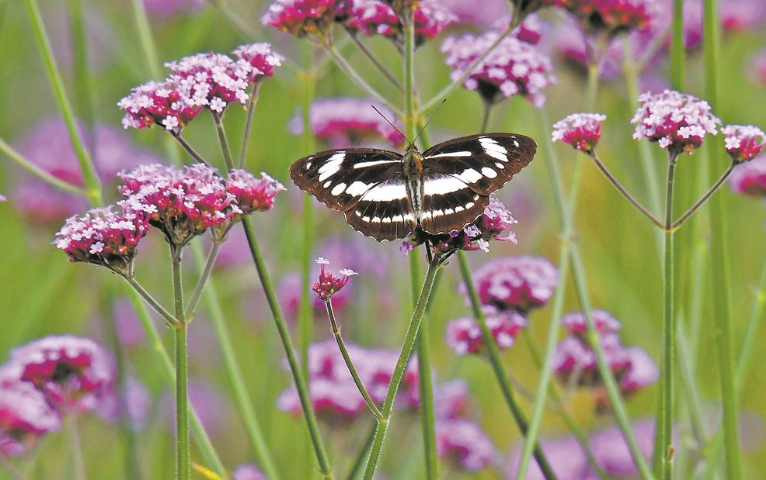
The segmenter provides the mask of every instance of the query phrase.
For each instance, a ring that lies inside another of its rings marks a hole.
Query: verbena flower
[[[178,85],[178,79],[175,78],[159,82],[151,81],[132,89],[130,94],[118,101],[118,107],[126,112],[122,122],[125,129],[132,128],[139,129],[148,128],[157,125],[169,131],[177,133],[202,111],[202,105],[187,104]]]
[[[762,197],[766,196],[766,156],[760,156],[753,160],[737,166],[730,175],[730,183],[732,191],[736,193],[751,196]]]
[[[729,32],[735,32],[762,27],[764,20],[766,20],[766,5],[759,0],[724,0],[720,2],[719,11],[721,25],[724,31]]]
[[[638,124],[632,138],[637,139],[643,138],[657,142],[661,148],[668,150],[671,155],[678,155],[684,152],[690,154],[700,147],[707,135],[717,135],[717,127],[722,122],[711,113],[711,109],[708,103],[693,96],[669,90],[657,94],[642,94],[639,98],[639,108],[630,123]]]
[[[249,464],[242,464],[234,470],[233,475],[233,480],[267,480],[267,478],[255,465]]]
[[[395,118],[391,112],[374,100],[358,98],[340,97],[338,98],[328,98],[316,100],[309,108],[309,120],[311,132],[318,138],[327,141],[332,148],[340,148],[358,145],[367,140],[382,138],[395,146],[402,146],[405,138],[371,107],[375,106],[388,120],[393,122]],[[293,134],[302,134],[302,124],[299,129],[294,129]]]
[[[421,244],[428,242],[432,247],[434,252],[438,254],[449,254],[459,250],[475,251],[480,250],[489,253],[489,240],[508,241],[518,243],[515,234],[507,230],[517,222],[502,202],[492,195],[489,204],[485,209],[482,215],[461,230],[439,235],[430,234],[420,229],[416,230],[408,239],[404,241],[400,250],[406,254]]]
[[[238,206],[236,197],[228,191],[225,184],[215,168],[200,164],[188,165],[182,170],[155,164],[140,167],[130,172],[119,173],[125,184],[119,190],[127,198],[126,204],[147,214],[151,225],[161,230],[172,245],[183,246],[195,236],[204,233],[208,228],[223,226],[232,218],[243,214],[243,210]]]
[[[351,376],[335,341],[331,339],[312,344],[309,349],[308,365],[310,380],[310,394],[313,407],[319,417],[332,425],[345,425],[368,408]],[[379,349],[369,349],[346,341],[348,352],[371,398],[376,402],[383,402],[398,358],[399,351]],[[417,406],[418,376],[417,360],[413,356],[406,369],[399,398],[408,406]],[[302,411],[297,392],[292,388],[282,393],[278,400],[279,408],[297,415]]]
[[[618,332],[621,328],[620,322],[607,312],[600,309],[593,309],[591,313],[595,326],[596,331],[600,334],[605,334]],[[562,317],[561,324],[564,329],[571,334],[583,337],[587,331],[586,315],[581,312],[570,312]]]
[[[434,390],[434,403],[437,417],[441,419],[450,419],[462,417],[466,414],[468,403],[468,385],[463,379],[456,379],[448,382],[437,385]]]
[[[112,207],[93,209],[81,216],[77,215],[70,217],[56,235],[54,243],[57,248],[65,252],[71,262],[83,262],[103,266],[123,275],[130,275],[139,242],[147,234],[149,215],[135,204],[129,202],[121,205],[121,211],[115,212]]]
[[[277,0],[269,6],[267,13],[261,19],[262,25],[269,25],[287,33],[301,37],[309,35],[325,35],[336,21],[346,18],[346,0]]]
[[[553,65],[549,57],[541,52],[533,46],[514,37],[508,37],[483,61],[464,82],[463,86],[470,90],[477,91],[486,102],[495,103],[515,95],[520,95],[528,99],[535,107],[541,107],[545,102],[545,96],[541,91],[557,81],[553,71]],[[478,36],[471,34],[449,37],[443,43],[440,50],[446,55],[445,62],[452,69],[451,78],[455,80],[497,40],[500,34],[494,30]]]
[[[379,35],[391,38],[402,49],[404,44],[404,29],[400,18],[391,6],[377,0],[351,0],[346,26],[352,33],[359,32],[368,36]],[[421,0],[414,11],[415,40],[416,46],[422,45],[426,40],[434,37],[457,20],[456,16],[446,7],[434,0]]]
[[[443,5],[457,17],[457,23],[474,25],[478,27],[489,27],[494,25],[498,19],[508,15],[507,0],[483,0],[480,8],[476,8],[475,5],[463,0],[440,0],[439,3]]]
[[[437,453],[439,457],[450,459],[459,470],[472,471],[479,471],[493,461],[496,455],[496,450],[490,439],[477,423],[464,419],[439,419],[435,424]]]
[[[766,48],[759,50],[750,57],[747,68],[749,77],[756,83],[761,85],[766,86]]]
[[[7,369],[0,368],[0,455],[11,456],[19,456],[28,452],[40,437],[48,433],[59,430],[62,422],[59,413],[49,405],[42,393],[30,384],[19,382],[14,379],[3,378],[7,374],[2,371]]]
[[[321,268],[317,282],[313,284],[312,289],[324,303],[329,301],[335,293],[341,290],[349,281],[352,276],[358,273],[349,269],[343,269],[339,271],[340,276],[336,276],[325,270],[325,266],[329,265],[329,261],[321,257],[315,261]]]
[[[557,122],[553,126],[552,141],[562,141],[572,146],[576,149],[585,152],[591,152],[596,148],[601,136],[601,122],[606,121],[606,115],[590,113],[578,113],[572,114]]]
[[[45,337],[15,348],[11,350],[4,379],[16,378],[18,382],[24,382],[37,388],[51,405],[62,412],[80,412],[91,411],[99,407],[104,398],[111,394],[114,377],[114,363],[109,353],[95,341],[85,338],[67,335]]]
[[[589,442],[589,446],[598,465],[606,474],[620,478],[637,476],[639,472],[629,448],[619,427],[614,426],[593,435]],[[651,459],[654,442],[654,420],[641,420],[633,423],[631,428],[635,435],[640,452],[647,461]]]
[[[239,103],[245,106],[249,97],[247,90],[249,84],[255,76],[261,74],[260,70],[255,69],[248,60],[240,59],[235,61],[226,55],[209,52],[194,54],[173,62],[169,62],[164,65],[171,70],[183,104],[193,108],[206,107],[217,114],[221,115],[230,103]]]
[[[248,82],[252,82],[258,80],[263,77],[269,77],[273,76],[274,68],[281,66],[284,59],[284,57],[273,51],[269,43],[261,42],[249,44],[239,46],[231,53],[239,59],[249,63],[252,69],[248,78]]]
[[[282,184],[262,171],[260,179],[255,178],[252,174],[244,170],[238,169],[233,169],[229,174],[226,183],[226,190],[235,197],[236,202],[244,215],[248,214],[255,211],[266,211],[273,208],[275,196],[281,191],[286,190]]]
[[[558,273],[555,266],[549,261],[543,257],[523,256],[513,256],[497,259],[489,262],[475,272],[473,278],[480,300],[483,305],[493,306],[500,310],[515,310],[523,312],[544,306],[551,297],[558,283]],[[466,293],[465,285],[459,285],[460,293]]]
[[[585,452],[577,439],[571,436],[549,439],[542,439],[538,442],[558,480],[578,480],[591,479],[588,475],[590,470]],[[523,445],[518,445],[511,454],[508,466],[508,480],[517,480],[516,475],[521,457]],[[532,456],[524,480],[545,480],[545,476],[540,469],[536,459]]]
[[[448,323],[446,329],[446,336],[447,344],[459,355],[484,352],[486,348],[478,322],[472,318],[468,317],[454,320]],[[485,315],[487,325],[499,349],[507,349],[514,345],[516,337],[527,324],[527,320],[521,313],[514,311],[497,311],[490,307]]]
[[[631,30],[643,30],[647,29],[655,16],[659,14],[659,6],[656,0],[556,0],[558,6],[565,8],[582,22],[588,30],[594,32],[606,32],[611,36]]]
[[[740,163],[750,161],[761,153],[766,145],[766,135],[760,128],[750,125],[727,125],[720,130],[725,137],[725,148],[731,157],[733,162]]]

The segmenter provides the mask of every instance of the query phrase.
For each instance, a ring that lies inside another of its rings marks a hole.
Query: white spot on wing
[[[331,195],[337,196],[341,194],[344,190],[346,188],[346,184],[345,183],[341,183],[337,185],[331,190]]]
[[[425,181],[424,190],[424,195],[439,195],[446,194],[461,190],[468,188],[464,182],[454,177],[448,176],[444,176],[433,179],[429,179]]]
[[[507,151],[503,146],[497,143],[494,139],[488,137],[484,137],[479,139],[480,143],[484,149],[486,154],[492,157],[504,162],[508,162]]]
[[[400,184],[384,183],[369,190],[364,196],[364,201],[389,201],[401,199],[408,197],[405,185],[402,183]]]
[[[446,157],[469,157],[473,154],[469,151],[461,151],[457,152],[446,152],[428,156],[426,159]]]
[[[365,192],[369,189],[369,185],[363,182],[359,181],[355,181],[351,184],[350,184],[346,190],[346,193],[353,196],[359,196]]]
[[[467,183],[471,183],[476,182],[483,178],[481,174],[474,169],[470,168],[465,170],[457,176],[464,182]]]
[[[318,171],[319,175],[319,180],[320,182],[324,181],[330,177],[338,172],[343,161],[345,157],[345,152],[340,152],[331,156],[324,165],[321,166]]]
[[[373,161],[361,162],[353,165],[354,169],[364,168],[377,165],[396,163],[400,163],[400,160],[377,160]]]
[[[485,168],[482,168],[482,174],[489,178],[494,178],[497,176],[497,172],[491,168],[487,167],[483,167]]]

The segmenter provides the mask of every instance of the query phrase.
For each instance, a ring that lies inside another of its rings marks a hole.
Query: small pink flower
[[[552,141],[561,141],[570,145],[576,149],[585,152],[592,152],[596,147],[601,136],[601,123],[606,119],[606,115],[589,113],[577,113],[568,116],[553,125]]]
[[[762,197],[766,196],[766,156],[761,156],[744,164],[740,164],[735,168],[730,176],[730,183],[732,191],[739,194],[758,197]]]
[[[436,435],[437,453],[439,457],[451,459],[459,470],[472,471],[478,471],[491,463],[497,454],[494,446],[489,438],[479,425],[471,421],[463,419],[443,419],[436,422]]]
[[[472,318],[461,318],[448,323],[446,328],[447,344],[459,355],[474,353],[482,353],[485,349],[484,340],[478,322]],[[516,337],[527,324],[527,320],[522,314],[515,311],[495,311],[490,307],[486,316],[486,323],[499,349],[506,349],[512,347]]]
[[[146,235],[148,228],[148,215],[131,204],[123,204],[121,212],[115,213],[111,207],[90,210],[83,215],[70,217],[56,235],[54,243],[58,249],[63,250],[68,256],[71,262],[84,262],[103,266],[125,275],[129,274],[139,241]]]
[[[477,91],[486,102],[495,103],[515,95],[520,95],[530,100],[535,107],[541,107],[545,102],[545,96],[541,91],[556,82],[551,60],[533,46],[514,37],[508,37],[482,62],[464,82],[463,86],[469,90]],[[468,34],[458,37],[448,37],[441,46],[441,51],[446,55],[445,62],[452,70],[451,76],[454,81],[497,40],[500,34],[494,30],[479,36]]]
[[[286,190],[282,184],[263,172],[261,174],[261,179],[257,179],[250,173],[240,169],[234,169],[229,173],[226,185],[226,190],[235,197],[237,203],[243,214],[247,214],[256,211],[266,211],[273,208],[275,196],[281,191]]]
[[[347,8],[345,0],[277,0],[270,5],[268,11],[261,19],[262,25],[269,25],[287,33],[301,37],[309,35],[325,35],[336,21],[345,17]]]
[[[623,395],[627,396],[657,382],[659,375],[659,370],[655,362],[646,352],[639,348],[635,347],[625,349],[624,353],[627,357],[629,364],[627,369],[620,379],[619,385]]]
[[[187,104],[178,85],[178,79],[174,78],[160,82],[152,81],[132,89],[130,94],[118,102],[118,107],[126,112],[122,122],[125,129],[132,128],[139,129],[148,128],[157,125],[169,131],[178,133],[184,127],[202,111],[202,105]]]
[[[749,60],[748,70],[749,76],[754,82],[763,86],[766,86],[766,48],[758,50]]]
[[[600,334],[614,333],[620,330],[621,326],[620,322],[607,312],[599,309],[595,309],[591,312],[595,325],[596,331]],[[577,336],[583,336],[587,331],[586,316],[581,312],[571,312],[563,316],[561,322],[562,327],[570,333]]]
[[[642,94],[639,98],[640,107],[631,121],[637,125],[633,137],[637,140],[643,138],[658,142],[660,147],[669,151],[671,155],[678,155],[684,152],[690,154],[700,147],[706,135],[717,135],[717,127],[722,122],[712,114],[708,103],[693,96],[669,90],[656,94]]]
[[[393,39],[399,46],[403,46],[403,28],[400,18],[391,6],[377,0],[353,0],[346,23],[347,28],[353,32],[360,32],[367,36],[380,35]],[[436,36],[451,24],[458,19],[450,10],[434,0],[423,0],[418,3],[414,12],[415,32],[415,39],[416,45],[421,45],[425,40]]]
[[[441,419],[452,419],[464,416],[468,408],[469,395],[467,383],[459,378],[436,386],[434,390],[434,400],[436,411],[436,416]]]
[[[166,63],[165,66],[171,70],[182,104],[194,108],[206,107],[220,116],[229,104],[234,103],[246,104],[249,97],[247,90],[249,84],[255,76],[264,74],[252,65],[250,60],[242,58],[235,61],[226,55],[209,52],[197,54],[185,57],[177,61]]]
[[[7,368],[3,367],[0,371],[0,392],[0,455],[15,456],[23,455],[29,451],[40,437],[48,433],[59,430],[61,423],[59,412],[50,406],[43,394],[30,384],[2,378],[7,372]],[[10,381],[10,384],[1,384],[6,381]]]
[[[745,30],[757,28],[762,25],[766,17],[766,4],[759,0],[724,0],[720,2],[719,12],[721,24],[724,31],[729,32],[739,32]]]
[[[727,125],[720,130],[725,135],[725,148],[735,163],[743,163],[751,160],[760,154],[766,145],[766,135],[760,128],[750,125]]]
[[[96,409],[112,391],[114,376],[114,363],[109,353],[92,339],[68,336],[48,336],[11,350],[6,374],[2,376],[6,379],[14,377],[20,382],[26,382],[41,391],[48,402],[59,410],[84,412]]]
[[[238,467],[233,473],[233,480],[267,480],[267,478],[255,465],[247,464],[243,464]]]
[[[457,17],[457,23],[474,25],[478,27],[489,27],[494,25],[497,19],[507,15],[508,11],[505,0],[482,0],[481,8],[477,8],[472,4],[463,0],[440,0],[439,2]]]
[[[357,272],[349,269],[343,269],[339,271],[340,276],[336,276],[325,270],[325,266],[329,265],[329,261],[321,257],[316,260],[316,264],[320,265],[320,271],[318,281],[312,286],[312,290],[316,293],[323,302],[328,302],[333,295],[344,287],[349,281],[351,276],[357,275]]]
[[[606,31],[613,35],[619,33],[631,30],[644,30],[648,28],[655,17],[660,13],[658,2],[654,0],[562,0],[562,5],[585,24],[588,29],[595,32]]]
[[[558,282],[558,274],[555,266],[545,258],[529,256],[513,256],[493,260],[477,270],[474,274],[474,281],[482,304],[493,306],[501,310],[514,310],[525,312],[545,305],[553,294]],[[459,286],[460,292],[465,293],[465,285]]]
[[[232,53],[239,59],[249,63],[252,68],[249,78],[249,82],[252,82],[263,77],[272,77],[274,68],[282,65],[284,57],[272,51],[270,43],[255,43],[238,46]]]

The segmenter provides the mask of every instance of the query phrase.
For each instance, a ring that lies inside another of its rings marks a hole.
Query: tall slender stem
[[[364,465],[364,462],[371,447],[378,424],[377,419],[370,429],[369,433],[365,436],[365,440],[358,452],[346,478],[346,480],[355,480]]]
[[[179,322],[174,329],[175,339],[176,391],[176,471],[178,480],[189,480],[191,476],[190,441],[188,405],[188,352],[187,329],[188,325],[185,320],[184,308],[182,274],[182,247],[171,246],[171,254],[175,315]]]
[[[211,111],[211,113],[215,126],[224,159],[226,170],[229,171],[234,168],[233,156],[229,144],[224,126],[220,115]]]
[[[479,133],[486,133],[489,125],[490,115],[493,106],[490,102],[484,101],[483,104],[483,109],[482,120]]]
[[[23,156],[2,139],[0,139],[0,152],[7,156],[7,157],[30,173],[59,189],[64,191],[88,198],[88,192],[81,188],[59,179],[39,167]]]
[[[728,178],[736,165],[735,163],[731,163],[725,172],[721,176],[697,202],[691,207],[679,218],[672,223],[671,228],[677,229],[702,206],[723,184]]]
[[[636,208],[653,223],[660,228],[665,229],[666,225],[658,219],[631,194],[627,190],[610,172],[600,159],[595,150],[588,153],[596,165],[603,174],[622,195]]]
[[[76,480],[87,480],[87,476],[86,471],[83,452],[77,425],[77,420],[75,411],[64,414],[64,421],[69,443],[69,447],[72,452],[74,472],[74,476]]]
[[[133,287],[134,291],[142,297],[147,304],[148,304],[159,314],[166,320],[168,326],[174,327],[180,323],[180,320],[175,316],[166,310],[134,277],[124,277],[130,286]]]
[[[666,187],[665,224],[664,245],[664,275],[663,341],[662,356],[663,360],[662,377],[662,398],[657,425],[657,440],[659,447],[656,451],[660,456],[659,462],[660,470],[656,472],[656,476],[668,479],[672,478],[672,459],[673,455],[672,436],[675,407],[676,332],[674,305],[674,233],[671,227],[673,216],[673,200],[675,171],[678,155],[671,154],[668,163],[668,169]]]
[[[198,281],[185,309],[185,319],[189,320],[193,318],[196,312],[197,305],[208,282],[216,261],[219,252],[224,240],[214,239],[202,272]]]
[[[402,85],[396,77],[390,72],[364,43],[355,32],[347,30],[348,36],[357,47],[375,66],[398,90],[403,91],[404,89]]]
[[[376,419],[381,420],[381,413],[374,401],[369,394],[356,369],[346,347],[341,335],[341,329],[337,322],[331,301],[327,300],[325,303],[327,313],[331,326],[331,332],[336,340],[338,347],[350,373],[360,393]]]
[[[180,132],[178,133],[174,132],[170,132],[172,136],[181,147],[194,158],[198,162],[210,166],[210,164],[187,142],[185,138],[182,137]]]
[[[248,105],[248,109],[246,122],[238,164],[239,168],[243,168],[246,160],[252,129],[252,125],[254,117],[255,108],[259,97],[259,93],[261,82],[260,80],[256,80],[251,91]]]
[[[481,329],[483,342],[496,378],[503,394],[505,400],[523,436],[526,437],[528,430],[528,424],[523,412],[517,402],[514,391],[502,362],[499,349],[490,330],[487,325],[485,316],[473,282],[467,258],[463,251],[457,253],[462,278],[469,296],[473,314],[477,320]],[[534,456],[543,475],[547,480],[553,480],[557,479],[541,447],[536,443],[534,447]]]
[[[684,0],[673,0],[672,38],[670,48],[670,80],[672,88],[683,92],[685,84],[685,66],[686,48],[684,42],[685,33],[684,28]]]
[[[26,6],[32,22],[34,36],[37,43],[56,102],[67,127],[79,164],[88,198],[95,205],[101,204],[101,183],[90,155],[82,139],[71,104],[65,90],[63,80],[53,54],[52,50],[36,0],[24,0]]]
[[[73,44],[76,99],[78,114],[83,121],[90,136],[90,151],[95,154],[93,146],[97,140],[94,135],[94,128],[95,115],[92,96],[93,88],[89,73],[87,39],[87,32],[84,15],[83,0],[69,0],[70,36]]]
[[[364,480],[372,480],[381,454],[383,444],[391,419],[395,398],[404,375],[407,364],[414,349],[421,323],[427,307],[437,272],[441,266],[439,256],[434,256],[429,266],[416,306],[409,323],[401,351],[389,385],[381,412],[383,418],[377,425],[363,477]]]

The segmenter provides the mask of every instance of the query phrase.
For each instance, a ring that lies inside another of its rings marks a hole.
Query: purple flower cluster
[[[366,404],[351,376],[335,341],[331,339],[313,344],[309,347],[308,364],[310,379],[310,394],[313,407],[319,417],[331,424],[345,424],[367,409]],[[364,385],[375,402],[383,402],[398,358],[398,351],[378,349],[369,349],[347,342],[346,347]],[[411,406],[417,405],[418,397],[418,372],[416,359],[412,358],[405,373],[400,395],[405,404]],[[301,409],[299,398],[295,390],[291,389],[282,393],[278,400],[279,409],[300,415]]]
[[[261,19],[262,25],[269,25],[282,31],[300,37],[311,35],[324,35],[335,22],[347,16],[346,0],[277,0],[269,6],[268,11]]]
[[[637,139],[643,138],[658,142],[660,147],[668,150],[671,155],[678,155],[684,152],[690,154],[700,147],[704,140],[705,136],[717,134],[717,128],[722,122],[711,113],[711,109],[708,103],[693,96],[669,90],[656,94],[642,94],[639,98],[639,108],[630,123],[638,124],[632,138]]]
[[[648,28],[653,20],[660,13],[657,0],[551,0],[556,6],[566,9],[577,18],[589,31],[598,32],[604,31],[612,35],[631,30],[644,30]]]
[[[436,439],[437,455],[451,459],[460,469],[468,471],[479,471],[493,460],[496,454],[494,446],[486,434],[478,424],[472,421],[461,418],[457,418],[436,422]]]
[[[249,86],[272,74],[274,67],[281,65],[282,57],[272,52],[268,44],[241,45],[234,52],[236,60],[226,55],[213,53],[199,53],[165,65],[171,70],[171,76],[160,82],[150,82],[136,87],[118,103],[119,108],[125,111],[123,127],[140,129],[159,125],[176,134],[201,112],[205,107],[220,116],[229,104],[234,103],[246,104],[249,98],[247,90]]]
[[[313,284],[312,289],[318,296],[321,301],[325,302],[329,302],[333,295],[347,285],[353,275],[358,273],[350,269],[341,269],[337,277],[330,272],[325,270],[325,266],[328,266],[330,262],[326,259],[321,257],[316,260],[316,264],[320,266],[320,271],[317,282]]]
[[[511,36],[502,40],[500,45],[474,69],[472,73],[462,85],[469,90],[477,91],[486,102],[495,103],[515,95],[520,95],[531,101],[534,106],[541,107],[545,102],[545,96],[541,91],[556,82],[551,59],[528,43]],[[491,31],[481,35],[465,34],[458,37],[448,37],[443,43],[441,49],[446,56],[445,63],[453,69],[451,76],[453,80],[459,79],[464,73],[500,36],[499,32]]]
[[[485,307],[486,323],[496,343],[500,349],[506,349],[513,346],[517,335],[527,326],[527,321],[524,315],[516,311],[498,311],[492,307]],[[471,316],[449,321],[446,330],[446,340],[448,345],[459,355],[475,353],[481,353],[485,347],[480,326]]]
[[[610,407],[603,391],[602,380],[598,371],[595,353],[586,339],[586,322],[584,314],[576,311],[566,315],[562,320],[562,325],[570,334],[558,344],[554,355],[552,369],[564,383],[574,382],[578,385],[594,388],[598,409],[606,410]],[[609,366],[616,378],[622,392],[626,396],[656,382],[659,372],[653,360],[640,348],[622,346],[618,333],[621,324],[607,312],[595,309],[592,313],[599,340]]]
[[[367,36],[380,35],[393,39],[398,45],[402,46],[404,41],[403,34],[403,26],[400,18],[392,7],[383,2],[376,0],[353,0],[348,11],[349,16],[344,25],[353,33],[359,32]],[[435,0],[422,0],[417,5],[414,11],[415,41],[417,45],[421,45],[427,39],[435,37],[451,24],[457,21],[457,17],[447,8]]]
[[[735,163],[743,163],[751,160],[760,154],[766,145],[766,135],[760,128],[750,125],[727,125],[720,130],[725,137],[725,148]]]
[[[753,160],[738,166],[734,169],[730,176],[730,183],[732,191],[739,194],[757,197],[766,197],[766,156],[760,156]]]
[[[606,121],[606,115],[591,113],[576,113],[568,116],[553,125],[552,139],[554,142],[558,141],[562,141],[576,149],[587,153],[592,151],[596,148],[601,136],[601,122]]]
[[[19,456],[29,451],[40,436],[59,430],[61,423],[60,415],[46,400],[43,394],[31,384],[19,382],[12,384],[5,385],[4,372],[0,371],[0,426],[0,454],[8,456]]]

